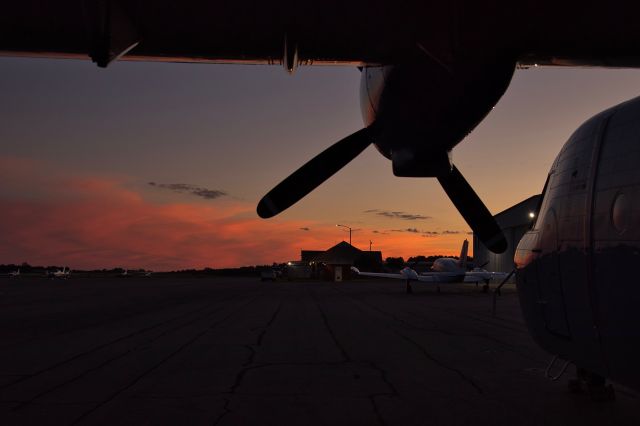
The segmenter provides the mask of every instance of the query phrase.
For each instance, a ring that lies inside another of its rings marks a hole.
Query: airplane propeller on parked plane
[[[282,212],[300,200],[354,159],[373,142],[375,131],[375,123],[350,135],[331,146],[305,164],[281,182],[262,198],[257,207],[257,213],[262,218],[270,218]],[[488,249],[496,253],[501,253],[506,250],[507,244],[504,234],[487,208],[457,168],[452,165],[450,173],[436,177],[447,195],[461,214],[469,226]]]

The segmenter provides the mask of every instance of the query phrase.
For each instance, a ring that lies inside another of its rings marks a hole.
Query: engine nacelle
[[[373,125],[374,142],[378,150],[393,162],[393,171],[396,176],[421,177],[435,177],[451,170],[450,151],[458,143],[488,114],[508,87],[516,63],[510,59],[480,64],[473,63],[449,67],[434,61],[425,61],[406,64],[363,68],[360,89],[361,109],[366,126]]]

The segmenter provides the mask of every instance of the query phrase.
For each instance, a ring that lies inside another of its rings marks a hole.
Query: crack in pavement
[[[370,402],[375,416],[378,422],[382,426],[388,425],[383,417],[378,403],[375,398],[384,397],[398,397],[397,389],[389,379],[387,371],[382,368],[372,361],[364,360],[365,361],[353,360],[339,340],[330,324],[326,313],[319,302],[315,293],[310,292],[312,298],[315,303],[324,325],[329,335],[341,354],[342,360],[333,362],[329,361],[325,362],[274,362],[254,364],[255,354],[253,354],[248,358],[249,363],[245,362],[242,369],[236,375],[235,380],[228,392],[222,394],[229,395],[225,400],[222,413],[212,422],[213,426],[219,425],[225,417],[233,412],[230,408],[233,396],[238,394],[238,390],[242,385],[244,380],[249,372],[261,369],[276,367],[285,367],[308,366],[331,367],[350,365],[358,365],[370,368],[377,372],[384,384],[389,388],[389,392],[381,392],[364,395]],[[277,317],[281,309],[282,301],[258,338],[258,347],[262,344],[264,336]],[[244,345],[248,347],[253,347],[250,345]]]
[[[154,324],[149,326],[143,327],[133,332],[131,332],[117,338],[93,347],[87,350],[37,371],[35,373],[24,375],[18,379],[4,385],[0,386],[0,390],[3,390],[15,385],[43,374],[103,349],[107,347],[163,326],[170,323],[181,319],[190,315],[198,313],[206,309],[211,307],[212,303],[207,303],[206,305],[201,307]],[[225,302],[232,299],[234,297],[229,297],[223,301]]]
[[[256,346],[261,346],[265,335],[269,328],[273,324],[280,313],[280,312],[282,308],[282,301],[281,299],[278,306],[265,326],[264,326],[262,331],[258,337],[257,341]]]
[[[241,346],[249,350],[249,356],[246,361],[242,364],[243,368],[245,366],[251,365],[254,361],[256,354],[257,354],[253,344],[246,344]]]
[[[376,398],[382,396],[398,397],[399,395],[396,388],[388,378],[387,372],[382,368],[372,361],[367,360],[365,361],[359,361],[359,362],[367,365],[379,372],[380,376],[383,381],[389,388],[391,392],[387,393],[379,393],[369,394],[368,398],[372,406],[375,415],[379,424],[383,426],[388,425],[384,418],[377,403]],[[338,339],[333,329],[329,323],[327,315],[319,302],[316,293],[310,290],[313,299],[321,315],[324,325],[336,346],[341,352],[345,363],[353,362],[352,359]]]
[[[465,374],[460,370],[454,367],[448,365],[436,358],[427,351],[424,347],[414,340],[407,336],[395,330],[394,333],[413,345],[418,348],[423,355],[430,360],[441,367],[455,373],[464,381],[473,387],[478,393],[483,394],[482,388],[472,379]]]
[[[92,367],[85,370],[78,374],[60,382],[53,386],[39,392],[30,398],[20,401],[19,405],[13,408],[12,411],[18,411],[28,406],[38,399],[63,387],[73,383],[104,367],[133,353],[141,349],[145,349],[150,345],[168,334],[174,332],[190,325],[197,321],[215,314],[225,308],[223,307],[218,307],[204,316],[198,316],[186,322],[178,324],[165,330],[152,338],[139,343],[107,359]],[[205,306],[168,320],[127,335],[129,338],[158,327],[193,314],[198,314],[206,308],[211,308],[211,302]],[[120,338],[103,345],[100,349],[126,339]],[[68,361],[76,359],[81,356],[86,355],[96,351],[92,350],[75,356]]]
[[[313,299],[320,314],[324,325],[333,341],[335,345],[339,350],[345,362],[351,361],[351,358],[341,343],[340,343],[328,321],[328,319],[325,312],[322,308],[319,302],[315,293],[311,292],[312,299]]]
[[[484,333],[477,333],[473,332],[461,333],[450,331],[438,326],[433,326],[433,328],[423,327],[415,325],[407,321],[404,322],[411,327],[419,330],[435,332],[454,337],[468,337],[483,338],[502,346],[507,350],[535,362],[540,362],[540,360],[531,356],[527,353],[520,350],[517,346]],[[412,315],[421,319],[425,319],[430,320],[414,312],[408,312],[409,315]]]
[[[258,299],[261,295],[254,297],[247,302],[238,307],[221,319],[213,322],[212,324],[205,329],[186,341],[173,351],[164,357],[157,363],[140,374],[127,384],[116,391],[97,405],[84,413],[71,423],[72,425],[76,425],[85,419],[97,410],[111,402],[121,394],[138,383],[143,379],[166,363],[168,361],[177,355],[197,341],[203,336],[219,325],[223,323],[230,318],[239,312],[245,307]]]
[[[283,303],[281,299],[277,307],[263,328],[257,339],[256,344],[253,345],[249,344],[243,345],[250,350],[250,354],[246,361],[242,365],[243,368],[237,374],[234,383],[230,389],[229,395],[233,395],[243,379],[247,369],[254,363],[255,357],[257,354],[255,347],[260,347],[267,332],[281,312]],[[223,411],[213,422],[214,426],[219,424],[225,416],[233,412],[229,407],[230,407],[232,396],[225,398],[225,403],[223,406]]]
[[[440,367],[455,373],[464,381],[472,386],[478,393],[482,394],[483,392],[482,388],[469,377],[467,376],[460,370],[447,364],[431,355],[424,347],[412,339],[396,330],[392,329],[394,333],[415,346],[422,352],[425,357]],[[360,301],[356,301],[367,306],[379,312],[386,314],[402,324],[419,330],[423,328],[416,326],[402,319],[399,318],[393,314],[376,308],[368,303]],[[349,298],[359,311],[364,312],[361,306],[353,300],[350,296]],[[348,294],[339,290],[343,294]]]
[[[75,328],[66,329],[44,336],[39,336],[33,337],[6,345],[0,346],[0,350],[4,351],[5,350],[26,345],[44,339],[54,337],[58,337],[70,334],[81,332],[89,329],[93,329],[101,327],[105,325],[111,325],[115,322],[111,319],[98,321]],[[134,311],[119,317],[116,322],[125,323],[132,318],[141,315],[148,314],[149,310],[141,309],[143,310]],[[170,300],[154,308],[155,311],[161,311],[167,308],[173,308],[188,304],[186,303],[176,303],[172,300]]]
[[[380,414],[375,398],[380,397],[397,397],[398,393],[392,383],[388,380],[386,371],[381,368],[371,361],[362,361],[342,360],[344,361],[326,362],[273,362],[257,364],[245,367],[238,372],[235,383],[230,387],[228,392],[219,393],[216,395],[229,395],[223,408],[223,413],[214,420],[213,425],[218,425],[226,415],[234,412],[228,408],[233,396],[238,394],[238,388],[243,385],[243,381],[249,371],[275,367],[310,367],[332,367],[350,365],[359,365],[369,367],[378,372],[385,384],[391,388],[392,392],[380,392],[363,396],[370,400],[379,422],[383,426],[387,424]],[[269,393],[268,396],[300,396],[305,394],[298,393],[283,395]]]
[[[339,289],[332,287],[332,289],[346,295],[350,299],[355,303],[360,303],[381,314],[387,316],[406,327],[418,330],[430,332],[435,332],[454,337],[469,337],[482,338],[501,345],[508,350],[532,361],[538,362],[540,361],[521,351],[515,346],[487,334],[470,332],[468,333],[458,333],[447,330],[437,326],[427,327],[419,326],[399,317],[393,313],[384,310],[368,302],[358,299]],[[409,312],[410,315],[419,317],[433,323],[431,319],[422,317],[421,315],[415,313]]]

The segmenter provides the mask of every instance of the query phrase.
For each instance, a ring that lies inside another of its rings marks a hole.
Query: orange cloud
[[[26,262],[42,265],[66,265],[79,269],[119,267],[164,270],[211,267],[216,268],[287,261],[299,258],[300,249],[325,249],[338,242],[341,236],[333,224],[273,219],[267,221],[257,218],[254,205],[231,200],[156,203],[145,199],[142,194],[130,188],[126,178],[70,175],[43,164],[15,158],[0,158],[0,179],[5,183],[0,190],[0,263]],[[354,244],[368,249],[369,239],[374,239],[374,250],[382,250],[384,256],[408,256],[438,252],[456,254],[462,239],[458,234],[430,238],[404,233],[375,234],[365,227],[354,234]]]

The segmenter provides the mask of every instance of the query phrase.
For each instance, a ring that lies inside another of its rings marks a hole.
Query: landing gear
[[[412,294],[412,288],[410,284],[410,280],[407,280],[406,283],[406,293],[408,294]]]
[[[580,394],[586,394],[593,400],[599,402],[607,402],[615,400],[615,390],[611,384],[606,385],[606,378],[582,368],[576,367],[576,378],[568,380],[568,388],[571,393]]]
[[[437,284],[436,290],[439,295],[441,292],[440,286],[438,285]]]

